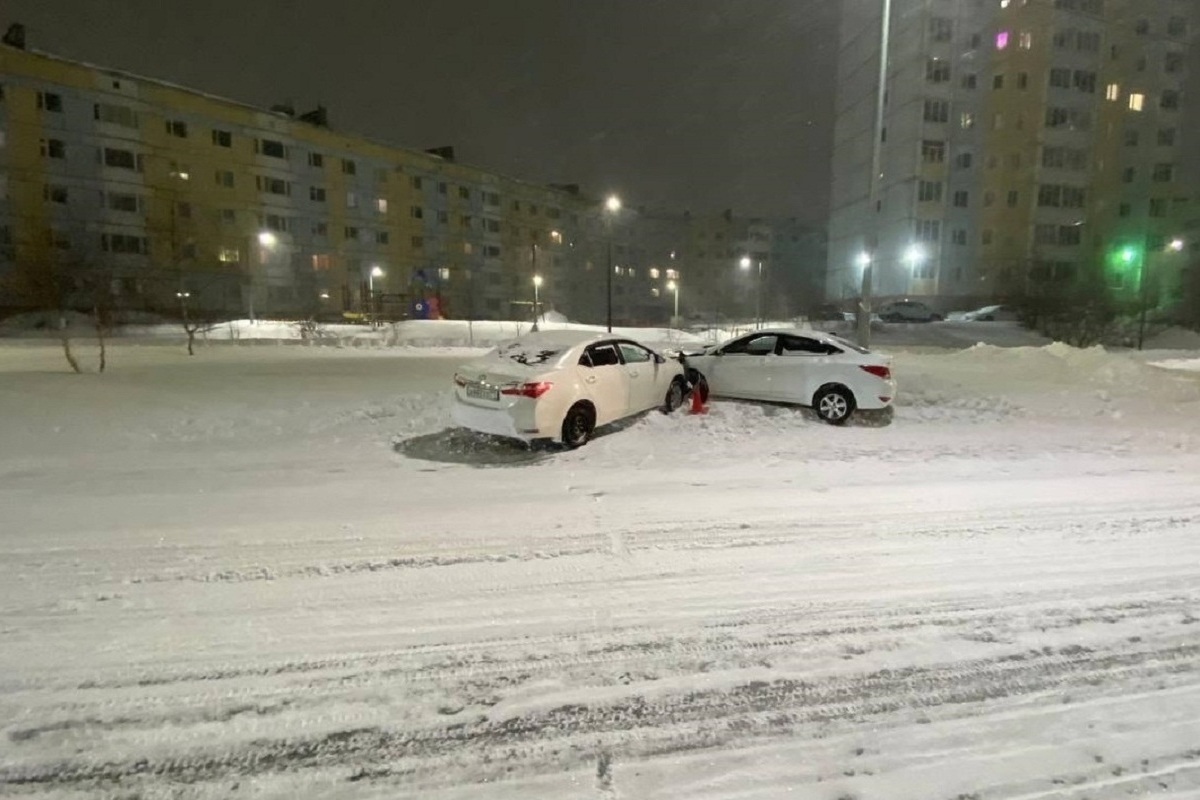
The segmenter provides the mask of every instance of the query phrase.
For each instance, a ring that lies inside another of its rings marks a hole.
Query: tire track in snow
[[[598,741],[624,757],[709,748],[752,738],[794,733],[798,727],[839,720],[861,721],[883,715],[959,706],[1061,690],[1085,693],[1114,688],[1125,694],[1134,686],[1164,684],[1174,675],[1191,681],[1200,667],[1200,644],[1181,644],[1163,648],[1104,652],[1074,646],[1055,653],[1033,652],[998,658],[809,680],[754,681],[730,688],[679,693],[648,699],[635,693],[610,702],[565,705],[493,720],[487,719],[403,732],[375,727],[337,731],[317,737],[251,741],[227,752],[192,751],[174,756],[94,763],[79,759],[0,769],[0,783],[11,787],[97,789],[119,785],[125,789],[147,781],[189,784],[227,778],[320,768],[345,770],[347,779],[422,781],[434,784],[455,781],[455,770],[479,769],[509,776],[580,765]]]

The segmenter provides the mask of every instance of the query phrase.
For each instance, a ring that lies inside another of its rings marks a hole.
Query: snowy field
[[[973,800],[1055,798],[1200,798],[1200,352],[1111,353],[1047,347],[892,350],[901,391],[892,424],[828,428],[800,409],[716,402],[707,416],[650,414],[573,452],[532,452],[448,430],[447,387],[455,365],[480,351],[465,347],[327,346],[214,342],[188,359],[181,345],[124,340],[111,347],[107,374],[72,375],[51,343],[0,340],[0,795],[45,798],[348,798]]]

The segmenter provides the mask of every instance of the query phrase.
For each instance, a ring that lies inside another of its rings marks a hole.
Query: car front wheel
[[[594,417],[591,411],[586,405],[578,404],[570,409],[564,419],[562,426],[562,441],[565,446],[572,449],[582,446],[590,439],[594,429]]]
[[[675,411],[682,406],[685,394],[684,385],[682,379],[677,379],[672,381],[671,385],[666,394],[662,408],[663,412],[669,414]]]
[[[827,386],[818,391],[814,399],[813,407],[821,420],[832,425],[844,425],[855,409],[854,396],[845,387],[835,386]]]

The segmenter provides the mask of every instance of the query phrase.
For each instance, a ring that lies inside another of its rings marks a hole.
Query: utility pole
[[[856,319],[857,340],[861,347],[868,348],[870,344],[873,271],[875,262],[878,258],[880,241],[879,226],[880,181],[882,166],[882,140],[886,107],[886,93],[889,62],[891,0],[882,0],[882,17],[880,31],[880,58],[877,89],[876,106],[869,195],[869,214],[873,215],[868,249],[861,263],[862,271],[859,307]]]

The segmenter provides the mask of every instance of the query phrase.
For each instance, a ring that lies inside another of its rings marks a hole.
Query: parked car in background
[[[987,322],[1000,321],[1016,321],[1019,317],[1014,310],[1002,305],[990,305],[975,310],[962,312],[953,312],[948,315],[948,319],[952,321]]]
[[[684,362],[689,371],[688,377],[703,397],[709,394],[730,398],[790,403],[811,407],[823,421],[836,425],[844,424],[858,410],[881,410],[891,407],[896,393],[890,358],[873,353],[835,335],[792,329],[768,329],[744,335],[696,353],[684,353]]]
[[[668,358],[635,341],[607,333],[567,330],[538,332],[501,345],[479,359],[463,365],[454,376],[453,418],[458,425],[475,431],[524,441],[547,440],[573,448],[586,444],[597,427],[658,407],[670,413],[681,405],[688,389],[682,362]]]
[[[885,322],[926,322],[941,321],[944,317],[922,302],[909,300],[887,302],[879,308],[878,313]]]

